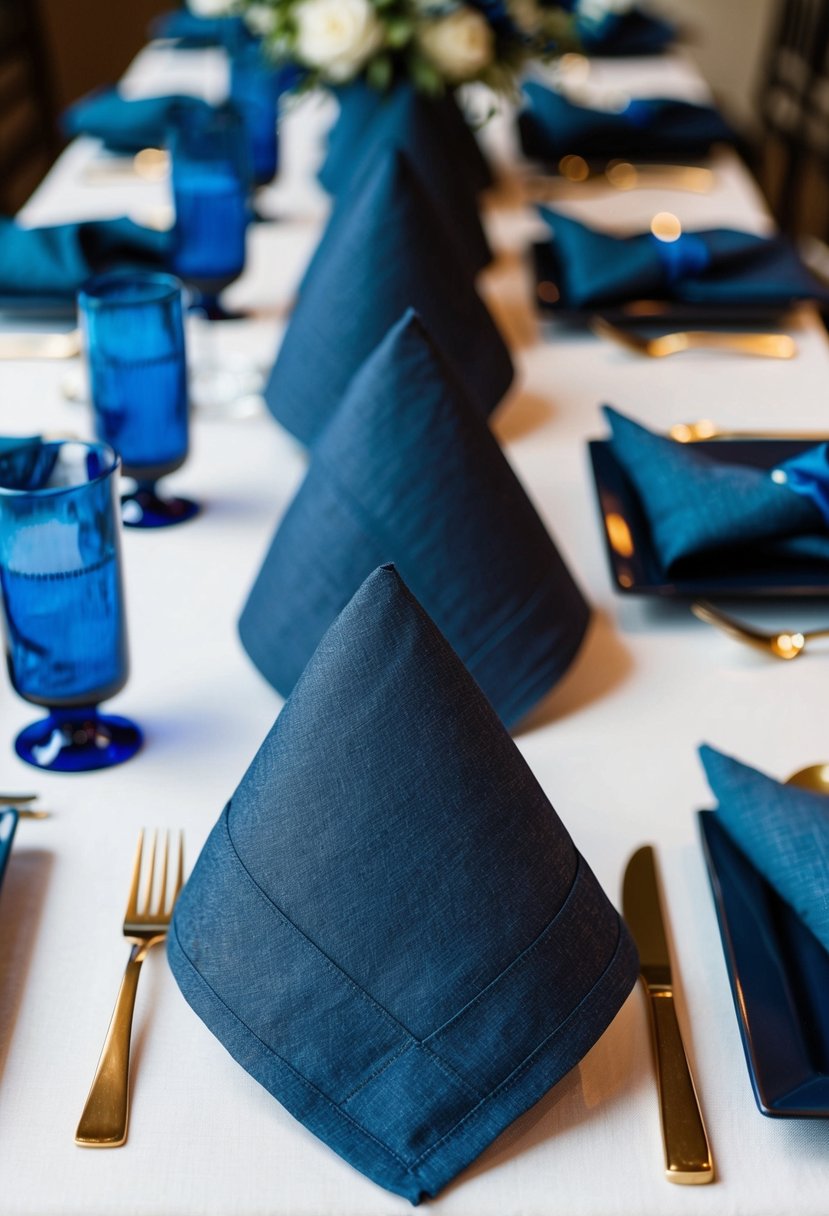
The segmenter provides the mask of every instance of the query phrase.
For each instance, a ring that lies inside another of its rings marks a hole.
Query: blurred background
[[[747,156],[782,227],[796,235],[809,234],[825,240],[829,237],[826,176],[829,147],[829,79],[824,77],[829,21],[829,0],[655,0],[649,7],[675,19],[685,32],[684,50],[696,61],[728,116],[745,137]],[[134,0],[116,5],[110,0],[0,0],[0,213],[13,214],[26,200],[62,147],[58,116],[69,103],[96,86],[116,82],[145,41],[149,21],[172,6],[171,0]]]

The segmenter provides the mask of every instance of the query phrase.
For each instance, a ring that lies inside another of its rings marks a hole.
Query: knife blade
[[[696,1091],[675,1012],[672,971],[653,846],[645,845],[633,854],[626,867],[623,884],[623,915],[639,950],[641,975],[647,993],[655,1058],[665,1162],[665,1176],[669,1181],[683,1185],[706,1184],[714,1180],[713,1161]]]

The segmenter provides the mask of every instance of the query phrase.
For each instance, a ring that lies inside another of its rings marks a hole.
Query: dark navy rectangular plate
[[[632,300],[613,305],[597,305],[588,309],[571,307],[560,295],[561,272],[553,242],[535,242],[531,247],[536,303],[546,316],[559,319],[569,325],[583,328],[597,313],[616,324],[633,326],[637,323],[682,328],[694,325],[708,327],[742,325],[746,327],[779,328],[783,316],[796,302],[786,306],[740,302],[702,305],[671,300]]]
[[[18,821],[18,812],[13,809],[0,809],[0,886],[1,886],[11,850],[12,844]]]
[[[701,811],[698,816],[704,854],[712,888],[726,964],[754,1096],[761,1113],[770,1117],[829,1118],[829,953],[755,869],[722,828],[714,811]]]
[[[829,563],[816,560],[775,558],[757,549],[734,550],[703,557],[680,577],[669,576],[663,568],[651,540],[649,525],[635,490],[606,440],[593,440],[589,444],[594,482],[603,525],[607,556],[616,590],[630,594],[685,598],[746,597],[829,597]],[[806,441],[782,440],[725,440],[696,443],[694,449],[720,461],[770,470],[783,461],[813,445]]]

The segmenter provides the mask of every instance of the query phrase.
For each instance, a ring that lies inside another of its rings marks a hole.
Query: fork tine
[[[180,891],[184,884],[184,833],[180,830],[178,845],[178,862],[174,886],[166,912],[167,917],[171,915],[175,902]]]
[[[143,828],[139,834],[138,842],[134,860],[126,913],[126,918],[134,918],[137,914],[137,907],[144,839],[144,833]]]
[[[158,886],[158,890],[154,914],[156,916],[160,916],[164,910],[166,898],[168,869],[169,846],[170,844],[169,831],[165,831],[163,841],[163,850],[161,856],[161,872]],[[147,910],[149,913],[149,905]]]
[[[149,857],[144,884],[143,896],[141,906],[141,915],[149,915],[151,907],[151,901],[154,883],[156,850],[158,833],[154,830],[151,838],[149,850]]]

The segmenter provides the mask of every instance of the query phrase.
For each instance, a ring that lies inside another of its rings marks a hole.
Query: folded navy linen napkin
[[[320,173],[322,184],[336,194],[360,188],[358,182],[389,150],[398,149],[404,151],[435,211],[440,217],[456,251],[463,256],[473,274],[484,268],[493,258],[482,227],[475,190],[469,179],[467,163],[455,127],[447,119],[450,106],[445,97],[438,99],[426,96],[407,84],[401,84],[382,95],[367,126],[338,158],[336,141]],[[461,117],[461,141],[470,141],[477,147],[474,137]]]
[[[633,7],[623,12],[608,12],[599,17],[579,15],[576,22],[576,31],[582,49],[586,54],[604,57],[639,56],[663,53],[677,37],[677,27],[664,19]]]
[[[339,108],[338,116],[328,135],[325,159],[318,177],[328,193],[336,194],[346,187],[362,158],[366,144],[371,140],[379,147],[383,142],[398,147],[410,139],[409,125],[415,110],[428,115],[440,130],[444,144],[456,167],[453,173],[453,189],[456,177],[463,181],[465,189],[477,194],[490,186],[493,180],[492,171],[453,94],[449,91],[438,97],[425,96],[408,81],[398,81],[388,90],[378,90],[359,79],[335,90]]]
[[[113,267],[163,265],[171,249],[171,234],[143,227],[126,218],[69,223],[51,227],[26,229],[11,219],[0,217],[0,294],[25,297],[44,296],[73,296],[79,287],[90,275]]]
[[[556,162],[569,153],[602,162],[612,159],[687,161],[705,156],[715,142],[734,142],[734,132],[715,108],[670,98],[633,99],[621,110],[601,110],[578,104],[561,93],[536,82],[526,82],[523,87],[526,103],[518,118],[522,150],[529,159]]]
[[[179,94],[136,99],[125,98],[115,87],[97,90],[73,103],[64,113],[63,124],[66,134],[71,137],[83,134],[98,137],[110,150],[131,153],[147,148],[164,146],[170,131],[185,112],[210,114],[212,107],[206,102],[197,98]]]
[[[607,405],[603,412],[611,428],[611,449],[633,485],[648,520],[652,541],[666,572],[675,572],[682,562],[723,550],[761,550],[764,554],[829,559],[829,505],[823,512],[815,500],[815,490],[822,484],[829,489],[829,465],[824,444],[770,471],[716,460],[695,448],[652,432]]]
[[[812,931],[825,948],[829,951],[829,798],[776,780],[704,744],[700,754],[709,784],[718,801],[717,818],[743,853]]]
[[[315,445],[307,477],[282,520],[243,611],[239,627],[242,640],[253,661],[282,695],[289,694],[327,628],[371,571],[384,561],[391,561],[482,688],[505,725],[515,724],[564,673],[583,640],[590,610],[554,544],[480,413],[469,403],[416,313],[410,309],[358,371],[331,421]]]
[[[435,1194],[581,1059],[611,1021],[635,982],[638,963],[629,936],[508,734],[456,655],[391,566],[373,572],[329,629],[209,838],[176,905],[168,946],[169,963],[187,1000],[235,1059],[317,1136],[370,1179],[416,1203]]]
[[[0,808],[0,887],[2,884],[5,872],[10,856],[15,833],[18,823],[18,811],[13,808]]]
[[[592,228],[548,208],[539,207],[540,215],[549,225],[553,239],[551,249],[556,264],[561,305],[574,309],[599,308],[635,299],[666,299],[696,305],[729,305],[783,307],[807,298],[829,305],[829,290],[804,266],[787,237],[765,237],[725,228],[683,233],[676,241],[664,241],[649,232],[621,238]]]
[[[390,149],[361,181],[359,191],[339,201],[299,289],[298,299],[264,392],[268,407],[280,423],[306,445],[314,441],[334,411],[353,375],[409,306],[416,308],[470,397],[484,415],[492,411],[508,389],[514,374],[509,354],[493,320],[473,286],[468,267],[459,258],[404,152]]]

